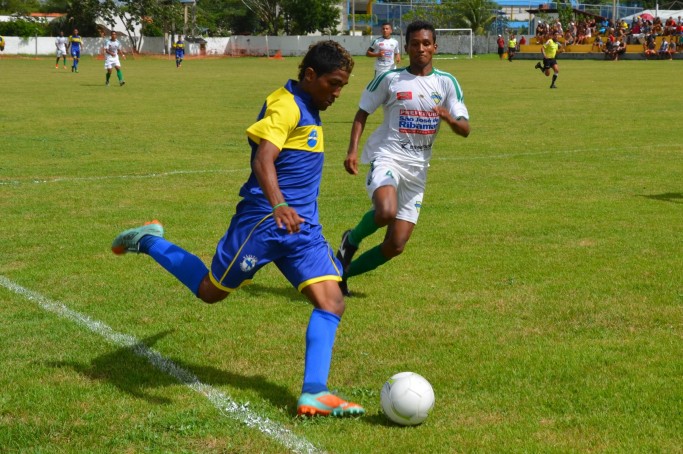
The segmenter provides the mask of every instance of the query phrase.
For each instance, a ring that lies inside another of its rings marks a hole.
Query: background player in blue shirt
[[[184,48],[184,43],[181,35],[176,43],[174,43],[172,47],[175,49],[175,54],[176,68],[180,68],[183,60],[185,51]]]
[[[69,37],[69,41],[70,51],[73,61],[71,71],[78,73],[78,66],[80,58],[81,51],[82,45],[82,40],[79,34],[78,29],[74,29],[73,34]]]
[[[345,308],[345,303],[338,284],[341,280],[341,265],[323,236],[318,218],[317,197],[319,192],[324,160],[324,139],[319,112],[332,105],[348,82],[354,63],[349,53],[335,41],[323,41],[311,46],[300,64],[298,81],[291,80],[268,96],[254,124],[246,129],[251,149],[251,175],[240,191],[241,200],[225,234],[218,244],[209,270],[198,257],[163,238],[164,230],[158,220],[123,232],[112,242],[112,252],[119,254],[131,252],[148,254],[204,302],[213,303],[220,301],[252,279],[257,271],[272,261],[294,287],[304,294],[314,306],[307,328],[305,362],[302,392],[297,405],[297,414],[333,416],[363,415],[365,411],[360,405],[346,401],[329,392],[327,384],[336,332]]]

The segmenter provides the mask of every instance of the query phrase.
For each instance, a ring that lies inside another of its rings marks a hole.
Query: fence
[[[303,56],[310,45],[322,39],[331,39],[340,43],[353,55],[364,55],[375,36],[353,36],[341,35],[339,36],[237,36],[222,38],[206,38],[204,43],[186,42],[185,50],[187,56],[276,56]],[[5,37],[6,47],[2,55],[23,55],[44,56],[55,55],[55,38],[45,37],[20,38],[16,37]],[[159,37],[142,37],[141,54],[168,54],[171,43]],[[495,36],[474,36],[473,54],[491,53],[496,51]],[[83,47],[81,55],[102,55],[102,48],[108,38],[83,38]],[[461,53],[469,53],[469,37],[450,37],[450,39],[466,39],[468,43],[454,44],[452,48],[468,50]],[[119,36],[125,53],[130,53],[132,48],[130,41],[127,36]]]

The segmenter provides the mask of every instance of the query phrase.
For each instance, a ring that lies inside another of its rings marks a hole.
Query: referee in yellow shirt
[[[557,88],[555,84],[559,73],[558,65],[556,60],[556,56],[561,46],[559,42],[560,33],[556,30],[548,40],[543,44],[541,49],[543,56],[543,63],[538,62],[534,68],[541,70],[541,72],[547,76],[550,76],[550,70],[552,67],[553,71],[552,82],[550,86],[550,89]]]

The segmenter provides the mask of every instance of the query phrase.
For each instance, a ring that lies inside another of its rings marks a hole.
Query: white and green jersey
[[[386,72],[376,77],[366,88],[361,97],[359,107],[371,115],[379,106],[383,106],[384,114],[384,121],[367,140],[363,150],[361,162],[369,163],[379,158],[386,157],[410,164],[427,165],[431,159],[432,149],[441,121],[433,107],[441,106],[447,109],[453,118],[463,117],[469,119],[468,111],[463,100],[463,93],[457,80],[451,74],[434,69],[428,76],[414,76],[406,68]]]
[[[68,42],[68,38],[61,36],[56,38],[55,43],[57,51],[59,51],[65,53],[66,51],[66,46]]]
[[[377,73],[393,69],[396,67],[395,60],[396,55],[400,54],[400,47],[398,41],[393,38],[388,38],[380,37],[373,41],[369,49],[373,52],[380,52],[380,56],[375,60],[375,69]]]
[[[114,41],[113,42],[111,39],[106,42],[105,47],[105,57],[113,59],[114,58],[118,58],[119,49],[121,48],[121,44],[118,40]],[[112,53],[113,55],[109,54]]]

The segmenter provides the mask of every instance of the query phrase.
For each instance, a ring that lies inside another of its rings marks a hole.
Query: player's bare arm
[[[463,137],[468,137],[470,132],[470,128],[469,121],[463,117],[453,118],[448,111],[448,110],[440,106],[434,107],[434,111],[438,113],[440,118],[444,121],[449,125],[453,132]]]
[[[369,114],[360,108],[356,114],[353,123],[351,133],[350,141],[347,153],[347,156],[344,162],[344,166],[347,172],[352,175],[358,175],[358,146],[365,127],[366,121]]]
[[[275,161],[280,153],[280,149],[274,144],[268,140],[262,139],[256,152],[251,166],[253,171],[266,198],[274,208],[273,215],[278,227],[287,229],[288,233],[295,233],[300,231],[300,225],[305,220],[299,216],[295,209],[286,205],[286,201],[280,189],[277,174],[275,167]]]

